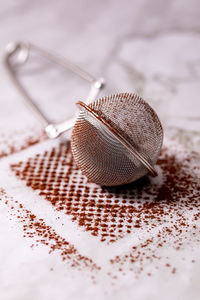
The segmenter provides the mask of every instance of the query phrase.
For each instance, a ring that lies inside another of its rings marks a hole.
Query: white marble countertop
[[[157,112],[165,129],[188,148],[199,151],[200,113],[200,8],[199,0],[184,1],[178,0],[170,1],[148,0],[102,1],[44,1],[8,0],[0,3],[0,54],[2,58],[6,44],[11,41],[22,40],[29,41],[64,56],[97,77],[102,76],[106,79],[106,88],[103,92],[104,95],[117,92],[135,92],[148,101]],[[169,277],[163,272],[157,273],[154,277],[138,279],[133,286],[121,278],[120,289],[108,284],[103,274],[94,285],[85,278],[86,274],[73,271],[60,260],[59,255],[50,255],[43,244],[35,249],[30,248],[31,242],[23,238],[23,231],[18,227],[16,218],[10,220],[8,208],[1,206],[0,211],[1,216],[0,253],[0,298],[4,300],[47,299],[135,299],[139,300],[162,299],[200,299],[199,280],[199,246],[193,249],[196,256],[196,263],[187,266],[173,278]],[[56,70],[43,62],[37,63],[34,57],[31,69],[22,73],[23,78],[35,99],[53,120],[62,120],[74,114],[76,100],[83,100],[87,92],[87,87],[82,81]],[[0,69],[0,92],[1,96],[0,117],[0,152],[10,153],[21,149],[27,138],[37,136],[41,128],[33,115],[25,108],[18,94],[11,84],[2,65]],[[6,164],[27,156],[33,151],[28,148],[27,152],[19,153],[1,159],[1,168],[7,175]],[[8,187],[12,196],[34,198],[30,191],[20,191],[16,184]],[[66,234],[71,243],[78,245],[78,239],[72,237],[68,229]],[[89,238],[89,245],[95,249],[103,247]],[[72,226],[72,230],[77,230],[77,236],[82,235],[87,240],[87,235]],[[49,222],[56,216],[46,208],[51,216],[47,218]],[[79,246],[83,254],[89,255],[85,247]],[[4,181],[0,180],[0,188],[4,188]],[[60,224],[52,221],[54,226],[59,228]],[[107,252],[117,251],[112,246]],[[35,80],[31,74],[37,74]],[[95,253],[90,255],[95,259]],[[190,252],[187,257],[192,257]],[[102,253],[108,250],[102,249]]]

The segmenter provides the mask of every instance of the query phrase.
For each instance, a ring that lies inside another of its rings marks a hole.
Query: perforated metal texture
[[[148,171],[141,162],[132,155],[115,137],[112,131],[105,127],[98,119],[91,115],[88,111],[85,110],[80,112],[72,133],[71,144],[73,156],[77,165],[82,171],[82,173],[88,177],[89,181],[108,186],[126,184],[136,180],[148,173]],[[161,124],[154,110],[141,98],[136,95],[135,94],[118,94],[98,99],[88,106],[94,111],[113,128],[116,130],[146,158],[150,162],[154,165],[156,162],[162,145],[163,137],[163,132]]]

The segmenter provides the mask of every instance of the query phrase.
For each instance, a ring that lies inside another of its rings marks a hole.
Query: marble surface
[[[1,55],[6,44],[11,41],[22,40],[30,41],[65,56],[95,76],[104,76],[107,82],[107,89],[106,94],[118,91],[137,92],[152,104],[157,111],[162,121],[168,126],[174,126],[188,130],[198,131],[200,126],[199,115],[199,78],[200,74],[199,55],[200,51],[199,30],[200,25],[198,1],[192,0],[189,5],[186,1],[154,1],[150,3],[146,1],[117,1],[104,1],[100,3],[93,1],[79,1],[73,4],[67,1],[61,1],[57,3],[44,1],[31,3],[24,1],[7,1],[1,4],[1,38],[0,43]],[[37,81],[32,89],[36,99],[40,100],[45,105],[45,98],[52,102],[56,116],[66,114],[68,110],[64,111],[66,97],[71,105],[75,102],[77,97],[83,97],[84,93],[76,91],[76,81],[73,86],[70,81],[69,86],[63,85],[66,79],[61,75],[58,82],[56,73],[44,74],[47,78],[39,90]],[[4,71],[1,67],[1,88],[7,105],[3,107],[5,119],[7,114],[14,115],[17,108],[19,117],[23,114],[23,105],[20,101],[20,97],[10,88],[10,83],[4,75]],[[51,90],[47,89],[48,81],[56,87]],[[30,113],[26,119],[30,122]]]
[[[184,1],[179,0],[169,1],[160,0],[90,1],[44,1],[9,0],[0,2],[0,55],[3,56],[5,45],[11,41],[22,40],[29,41],[64,56],[97,77],[102,76],[106,79],[106,87],[102,94],[121,92],[136,92],[150,103],[158,114],[166,131],[170,130],[175,140],[179,140],[188,148],[199,151],[200,141],[199,135],[200,127],[200,5],[198,0]],[[84,299],[136,299],[199,299],[199,261],[193,265],[189,278],[184,274],[176,275],[176,282],[170,282],[167,286],[165,274],[157,274],[154,279],[143,279],[134,285],[134,291],[126,282],[122,282],[120,290],[107,287],[107,294],[103,293],[105,283],[102,279],[99,286],[92,285],[85,278],[81,285],[79,276],[64,265],[56,255],[48,255],[48,250],[43,246],[38,250],[33,251],[24,239],[16,221],[10,220],[6,208],[1,206],[0,264],[2,268],[0,275],[0,298],[5,300],[18,299]],[[20,74],[36,100],[53,120],[62,120],[74,114],[76,100],[84,100],[88,90],[88,85],[63,70],[57,70],[52,66],[33,57],[33,63]],[[41,126],[32,114],[25,108],[20,95],[16,92],[8,78],[2,64],[0,70],[0,91],[1,97],[0,120],[1,151],[4,151],[8,142],[23,144],[27,137],[33,135],[33,130],[40,132]],[[19,137],[15,137],[15,132],[23,132]],[[55,272],[50,271],[52,265],[57,268]],[[183,292],[181,288],[185,284],[188,288]],[[166,293],[163,297],[159,284]],[[12,249],[12,257],[10,257],[10,249]],[[198,253],[199,249],[193,250]]]

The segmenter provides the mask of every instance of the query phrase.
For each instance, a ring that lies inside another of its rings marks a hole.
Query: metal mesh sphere
[[[85,107],[80,112],[72,133],[71,144],[73,156],[76,164],[82,171],[82,173],[88,177],[89,181],[102,185],[110,186],[126,184],[136,180],[148,173],[148,169],[138,155],[142,157],[148,164],[153,166],[156,162],[159,155],[163,139],[163,132],[161,124],[154,110],[141,98],[135,94],[118,94],[102,98],[97,100]],[[137,155],[132,153],[133,148]]]

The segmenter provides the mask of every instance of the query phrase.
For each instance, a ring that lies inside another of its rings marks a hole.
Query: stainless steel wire
[[[123,93],[109,96],[95,100],[100,91],[104,86],[104,80],[101,78],[97,79],[92,76],[67,60],[29,43],[19,42],[9,44],[5,52],[4,59],[4,63],[9,75],[15,86],[22,96],[29,108],[34,112],[45,127],[45,131],[50,138],[54,138],[73,127],[71,142],[71,146],[74,159],[77,165],[88,178],[89,181],[102,185],[112,186],[126,184],[136,180],[148,173],[153,176],[157,175],[155,167],[161,148],[163,140],[163,130],[159,118],[153,109],[141,98],[135,94]],[[56,124],[52,124],[48,118],[40,109],[20,82],[17,72],[17,68],[27,62],[31,50],[35,51],[52,62],[63,66],[79,76],[91,84],[90,92],[86,103],[80,102],[78,104],[81,110],[75,123],[75,118]]]
[[[125,93],[105,97],[97,100],[87,106],[83,103],[79,103],[82,109],[77,120],[72,132],[71,145],[74,158],[77,165],[88,178],[91,182],[95,182],[101,185],[109,185],[107,186],[126,184],[136,180],[149,172],[152,176],[156,176],[157,173],[154,166],[160,153],[163,140],[163,130],[158,117],[153,109],[141,98],[134,94]]]

